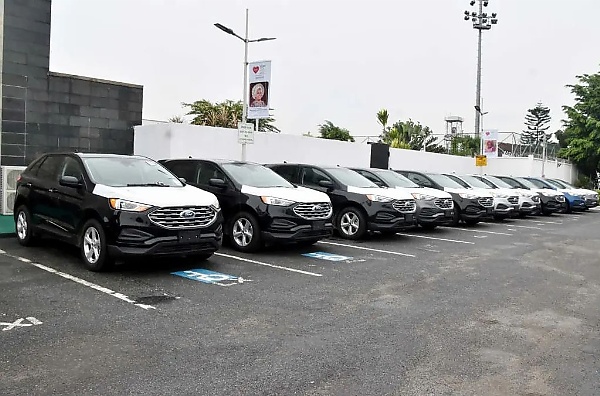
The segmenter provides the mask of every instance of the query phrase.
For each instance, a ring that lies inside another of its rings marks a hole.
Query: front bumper
[[[589,208],[588,207],[583,199],[575,199],[569,203],[571,207],[571,210],[576,211],[584,211]]]
[[[480,203],[478,199],[464,199],[459,196],[458,197],[454,196],[455,200],[458,204],[462,220],[467,220],[471,221],[476,220],[481,220],[485,219],[492,218],[494,214],[494,206],[484,206]]]
[[[494,216],[499,217],[509,217],[519,212],[520,207],[518,203],[512,203],[506,198],[500,198],[494,197]]]
[[[329,238],[333,232],[333,221],[331,215],[327,218],[308,219],[301,217],[294,212],[294,206],[290,207],[286,207],[269,205],[263,205],[258,208],[259,221],[261,229],[261,236],[266,243],[288,243]]]
[[[598,206],[599,204],[598,198],[597,197],[595,198],[586,198],[585,200],[585,204],[587,208],[593,208]]]
[[[149,220],[146,214],[122,212],[115,212],[112,217],[105,222],[104,226],[107,237],[108,252],[110,256],[116,257],[131,256],[150,256],[204,254],[214,253],[221,247],[223,239],[223,218],[220,211],[215,221],[206,228],[180,229],[174,230],[164,228],[156,225]]]
[[[413,227],[418,224],[416,209],[414,211],[405,213],[397,210],[392,206],[392,203],[370,202],[363,206],[367,212],[367,227],[369,231],[388,231],[401,230]]]
[[[436,205],[433,201],[421,200],[417,200],[417,220],[419,224],[434,224],[441,225],[450,223],[453,219],[454,215],[454,206],[447,208],[441,208]]]
[[[566,201],[564,202],[558,202],[554,197],[550,197],[542,196],[541,201],[542,211],[546,213],[555,213],[560,211],[566,208]]]

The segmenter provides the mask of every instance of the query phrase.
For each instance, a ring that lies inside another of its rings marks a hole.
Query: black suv
[[[360,239],[369,231],[379,231],[385,233],[393,233],[417,225],[415,199],[408,193],[393,189],[384,189],[379,187],[359,174],[349,169],[337,167],[321,167],[312,165],[284,163],[266,165],[292,183],[308,187],[328,194],[332,202],[334,214],[334,226],[343,238],[352,239]]]
[[[160,164],[145,157],[98,154],[64,153],[44,155],[28,166],[18,178],[14,210],[17,238],[22,245],[30,245],[38,236],[48,236],[60,239],[79,247],[84,264],[89,270],[98,271],[109,268],[117,256],[161,255],[193,255],[205,259],[209,257],[220,247],[222,240],[222,216],[218,200],[214,195],[191,186],[186,185]]]
[[[158,161],[191,184],[213,193],[217,196],[223,209],[225,221],[225,232],[235,249],[248,252],[256,251],[265,243],[287,243],[291,242],[307,245],[313,244],[322,239],[331,236],[333,229],[331,221],[332,211],[330,199],[326,194],[293,185],[271,170],[259,164],[244,162],[223,160],[171,159]]]
[[[448,192],[452,195],[454,202],[454,216],[452,224],[457,226],[461,220],[470,225],[476,224],[485,218],[489,218],[493,215],[494,205],[493,197],[487,193],[467,189],[445,175],[434,173],[428,173],[405,170],[394,170],[420,186],[432,188]]]

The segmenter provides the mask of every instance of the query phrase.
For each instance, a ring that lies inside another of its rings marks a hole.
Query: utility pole
[[[464,11],[464,19],[467,21],[472,21],[474,29],[478,30],[478,41],[477,64],[476,98],[475,109],[481,108],[481,91],[482,69],[482,47],[483,31],[492,29],[492,25],[496,25],[498,21],[496,13],[492,13],[489,17],[484,11],[484,7],[488,7],[489,0],[471,0],[469,5],[474,6],[478,1],[478,11]],[[475,117],[475,138],[480,140],[480,136],[481,130],[480,126],[481,122],[481,114],[480,110],[476,110]]]

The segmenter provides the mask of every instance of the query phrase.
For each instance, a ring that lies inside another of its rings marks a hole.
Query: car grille
[[[443,199],[440,198],[435,200],[434,203],[438,208],[443,209],[452,209],[453,207],[453,201],[451,198],[447,198]]]
[[[565,202],[565,196],[562,195],[558,195],[555,197],[556,201],[563,203]]]
[[[160,208],[155,210],[148,215],[151,222],[161,227],[173,230],[181,229],[200,228],[206,227],[212,224],[217,219],[217,211],[211,207],[205,206],[200,207],[176,207]]]
[[[414,200],[395,200],[392,205],[394,209],[402,213],[412,213],[416,211],[416,201]]]
[[[519,198],[518,200],[518,196],[512,196],[508,198],[508,202],[512,204],[518,204]]]
[[[491,197],[488,197],[484,198],[479,198],[478,201],[482,206],[487,207],[493,207],[493,198]]]
[[[331,216],[332,212],[331,204],[327,203],[300,203],[294,207],[294,213],[298,216],[304,219],[310,220],[314,220],[327,219]]]

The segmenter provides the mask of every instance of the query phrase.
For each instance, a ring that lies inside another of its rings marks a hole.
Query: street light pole
[[[489,0],[471,0],[469,5],[473,6],[479,1],[478,12],[472,11],[473,12],[465,11],[464,14],[464,19],[467,21],[472,21],[474,29],[478,30],[478,44],[477,67],[476,98],[475,108],[481,108],[481,91],[482,69],[482,47],[483,31],[492,29],[492,25],[496,25],[498,21],[496,13],[492,13],[491,16],[484,12],[484,7],[488,7]],[[481,114],[480,110],[476,110],[475,117],[475,137],[480,140],[481,124]]]
[[[214,24],[217,28],[228,34],[233,35],[244,42],[244,78],[243,97],[242,104],[243,102],[242,117],[242,123],[247,123],[248,91],[248,44],[254,42],[258,42],[275,40],[277,38],[267,37],[250,40],[249,37],[249,10],[246,8],[245,29],[245,33],[244,37],[239,36],[231,29],[219,23]],[[242,154],[241,152],[242,161],[246,161],[246,143],[242,143]]]

